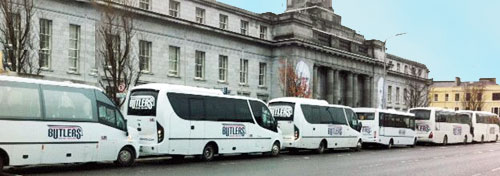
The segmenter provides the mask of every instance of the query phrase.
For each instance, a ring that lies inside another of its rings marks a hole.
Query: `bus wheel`
[[[135,161],[135,155],[133,151],[129,147],[125,147],[119,152],[118,157],[116,162],[119,166],[126,167],[131,166]]]
[[[357,152],[361,151],[363,145],[361,140],[362,139],[358,140],[355,150]]]
[[[0,155],[0,175],[2,175],[4,166],[4,162],[5,160],[3,155],[1,153]]]
[[[270,152],[270,156],[275,157],[279,156],[281,150],[280,145],[280,144],[277,140],[273,145],[271,150]]]
[[[206,161],[212,161],[214,159],[215,155],[215,147],[211,144],[207,144],[203,150],[203,152],[201,156],[201,160]]]
[[[448,139],[446,135],[445,134],[443,141],[443,145],[447,145],[448,143]]]
[[[416,139],[415,137],[414,142],[410,147],[412,147],[412,148],[416,146],[417,144],[417,137]]]
[[[464,143],[463,141],[464,145],[467,144],[468,140],[467,134],[464,138]]]
[[[316,153],[319,154],[320,154],[324,153],[326,146],[326,142],[323,140],[320,144],[318,148],[317,150],[316,148]]]
[[[390,139],[389,143],[386,147],[387,149],[391,149],[393,146],[393,139]]]

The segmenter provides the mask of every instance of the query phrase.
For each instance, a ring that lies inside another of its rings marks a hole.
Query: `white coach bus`
[[[356,115],[352,109],[344,106],[330,105],[325,100],[317,100],[301,98],[278,98],[270,101],[269,106],[273,115],[278,121],[279,127],[282,131],[284,142],[284,147],[295,153],[300,149],[312,149],[319,153],[323,153],[326,149],[337,148],[353,148],[357,150],[361,149],[362,143],[361,136],[359,132],[360,127]]]
[[[499,135],[499,120],[497,115],[489,112],[469,111],[459,111],[459,112],[467,114],[471,119],[472,123],[472,129],[470,130],[472,134],[474,143],[475,142],[489,142],[498,141]]]
[[[361,131],[362,135],[363,144],[380,144],[386,146],[387,148],[391,148],[394,146],[413,146],[417,143],[415,128],[415,118],[414,114],[402,112],[400,112],[393,110],[386,110],[370,108],[355,108],[358,118],[362,125]]]
[[[219,154],[258,153],[264,153],[274,156],[278,156],[281,148],[281,136],[277,127],[277,123],[272,116],[265,103],[260,100],[252,98],[222,95],[221,91],[183,86],[163,84],[148,84],[134,87],[127,95],[125,111],[131,126],[133,125],[139,131],[141,148],[140,157],[171,156],[175,159],[182,159],[185,155],[199,156],[202,160],[209,161]]]
[[[93,162],[108,161],[116,161],[119,165],[128,166],[133,164],[138,152],[138,142],[134,137],[139,135],[132,129],[128,132],[125,120],[116,106],[100,89],[91,86],[69,83],[64,83],[6,76],[0,76],[0,173],[3,166],[17,166],[47,164]]]
[[[470,117],[466,114],[462,113],[458,113],[454,111],[437,108],[413,108],[408,112],[415,114],[417,131],[417,142],[430,143],[441,144],[446,145],[450,143],[464,143],[464,144],[472,142],[471,125],[471,121]]]

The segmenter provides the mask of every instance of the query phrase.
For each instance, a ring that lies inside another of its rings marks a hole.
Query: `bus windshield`
[[[373,113],[357,113],[358,119],[361,120],[374,120],[375,118],[375,114]]]
[[[415,114],[415,119],[418,120],[430,120],[430,116],[431,112],[430,110],[410,110],[410,114],[411,113]]]

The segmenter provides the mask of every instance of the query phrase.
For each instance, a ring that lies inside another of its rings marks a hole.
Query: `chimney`
[[[456,77],[455,80],[455,84],[456,86],[460,86],[461,84],[461,78],[460,77]]]

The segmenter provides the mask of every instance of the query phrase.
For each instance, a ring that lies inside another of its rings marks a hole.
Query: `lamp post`
[[[394,37],[405,35],[407,33],[398,33],[390,37],[385,40],[384,41],[384,68],[383,85],[383,103],[382,108],[385,109],[387,108],[387,93],[388,95],[387,88],[387,72],[388,74],[387,65],[387,59],[386,44],[388,40]]]

